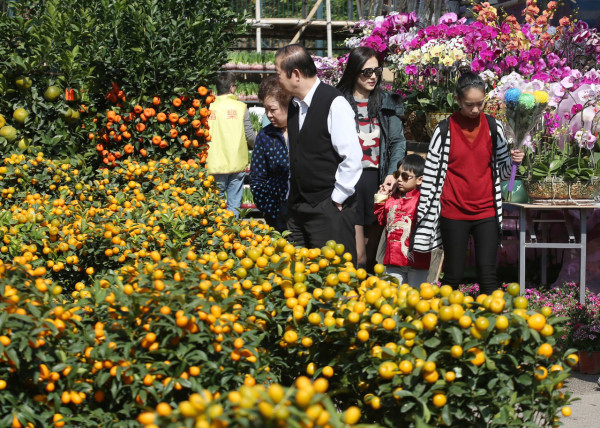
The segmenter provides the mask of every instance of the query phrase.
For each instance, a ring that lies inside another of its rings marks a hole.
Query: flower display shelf
[[[596,351],[578,351],[579,359],[579,372],[586,374],[600,374],[600,350]]]
[[[595,177],[589,182],[583,182],[579,181],[573,182],[568,182],[559,177],[552,177],[541,181],[527,180],[524,182],[526,190],[532,204],[545,204],[556,205],[579,204],[583,205],[597,203],[600,192],[600,177]]]
[[[232,73],[249,74],[272,74],[276,73],[276,70],[272,69],[259,69],[261,70],[255,69],[224,69],[227,71],[234,72]]]

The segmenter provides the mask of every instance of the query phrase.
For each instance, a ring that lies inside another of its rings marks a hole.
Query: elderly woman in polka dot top
[[[276,76],[269,76],[260,83],[258,96],[265,108],[265,113],[271,123],[260,130],[256,138],[251,160],[250,177],[250,185],[256,206],[263,214],[267,223],[279,231],[286,230],[287,214],[287,201],[289,174],[290,170],[288,150],[287,117],[287,110],[291,97],[284,92],[280,86]]]

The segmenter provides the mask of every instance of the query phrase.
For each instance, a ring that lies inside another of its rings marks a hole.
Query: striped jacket
[[[434,132],[426,159],[420,201],[418,207],[417,225],[413,237],[413,251],[428,252],[442,245],[441,235],[439,224],[441,208],[440,199],[448,167],[451,137],[449,126],[446,140],[443,147],[439,124]],[[501,229],[502,219],[502,200],[500,182],[510,177],[512,162],[506,141],[502,124],[497,121],[497,131],[498,135],[496,143],[492,150],[492,171],[495,190],[495,200],[496,216],[499,230]]]

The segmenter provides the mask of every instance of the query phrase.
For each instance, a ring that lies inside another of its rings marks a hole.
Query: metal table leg
[[[543,286],[547,285],[547,281],[548,249],[543,247],[541,250],[541,283]],[[545,220],[541,223],[542,242],[548,242],[548,224]],[[546,212],[541,212],[541,219],[544,220],[547,218]]]
[[[580,209],[580,246],[581,244],[580,253],[580,298],[579,300],[582,305],[585,300],[586,267],[586,256],[587,234],[587,209]]]
[[[526,211],[524,207],[519,207],[519,274],[520,294],[525,294],[525,262],[526,258],[525,249],[525,244],[527,223],[526,218]]]

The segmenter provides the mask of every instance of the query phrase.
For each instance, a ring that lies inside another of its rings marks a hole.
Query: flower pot
[[[426,129],[429,136],[432,137],[435,129],[439,122],[449,117],[453,113],[441,112],[427,112],[426,115]]]
[[[598,351],[578,351],[579,361],[579,372],[586,374],[600,374],[600,350]]]
[[[516,179],[513,184],[513,189],[510,193],[508,190],[509,181],[505,181],[501,182],[501,189],[502,197],[503,201],[507,202],[520,203],[529,203],[529,198],[522,180]]]
[[[568,182],[559,177],[549,177],[542,181],[525,180],[525,185],[526,191],[532,203],[537,203],[554,205],[578,203],[581,204],[590,203],[594,203],[600,193],[600,177],[594,177],[591,181],[587,182],[575,181],[577,182]]]

